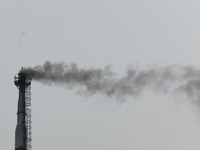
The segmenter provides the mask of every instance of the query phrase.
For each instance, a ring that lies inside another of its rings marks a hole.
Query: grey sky
[[[91,0],[87,0],[83,1],[79,0],[59,0],[55,1],[51,0],[12,0],[8,1],[2,0],[0,3],[0,68],[1,76],[0,95],[1,99],[0,112],[1,121],[0,126],[0,144],[2,149],[14,149],[14,135],[17,117],[16,113],[17,107],[18,92],[13,82],[13,77],[21,67],[41,65],[47,60],[54,62],[59,62],[64,61],[68,63],[74,62],[82,68],[103,68],[110,63],[114,71],[121,75],[125,74],[127,67],[133,65],[143,68],[155,65],[163,66],[176,64],[180,65],[192,65],[198,68],[200,64],[199,58],[200,54],[199,47],[200,32],[199,28],[200,24],[199,9],[200,2],[196,0],[192,1],[180,0],[167,1],[161,0],[153,0],[149,1],[145,0],[135,1],[126,0],[122,1],[106,0],[97,1]],[[55,149],[88,150],[92,149],[99,150],[131,150],[135,149],[140,150],[166,150],[170,149],[179,150],[196,150],[200,148],[200,131],[199,108],[194,105],[190,99],[181,94],[174,97],[170,92],[167,95],[144,91],[139,98],[127,97],[124,103],[119,102],[113,97],[109,98],[100,94],[84,97],[76,94],[76,89],[69,90],[59,86],[47,86],[36,82],[32,82],[32,93],[33,149]]]

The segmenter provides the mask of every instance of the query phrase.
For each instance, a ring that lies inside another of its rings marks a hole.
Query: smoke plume
[[[106,66],[104,69],[96,68],[79,68],[75,63],[67,64],[63,62],[61,63],[53,63],[46,61],[42,66],[28,67],[19,71],[25,73],[34,80],[41,82],[48,85],[54,84],[58,84],[63,85],[70,89],[71,88],[78,88],[82,92],[87,94],[91,94],[100,93],[109,96],[115,96],[119,97],[128,96],[138,96],[142,91],[146,89],[151,90],[158,92],[165,92],[163,93],[172,92],[184,92],[188,96],[194,99],[199,99],[200,97],[199,93],[200,89],[200,70],[192,66],[178,66],[154,67],[149,68],[145,69],[135,68],[134,67],[127,69],[125,76],[120,77],[115,73],[112,70],[110,66]]]

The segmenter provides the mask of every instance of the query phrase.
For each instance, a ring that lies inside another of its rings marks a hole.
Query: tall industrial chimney
[[[14,76],[14,82],[17,87],[19,90],[18,106],[17,115],[17,124],[15,132],[15,150],[30,150],[31,146],[31,118],[30,120],[31,115],[30,102],[31,102],[30,95],[31,94],[30,92],[31,78],[27,78],[27,75],[24,73],[18,73],[18,74]]]

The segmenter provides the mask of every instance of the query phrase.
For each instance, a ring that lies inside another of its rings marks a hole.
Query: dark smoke
[[[200,70],[194,67],[190,66],[177,66],[155,67],[149,68],[144,70],[137,68],[129,68],[124,76],[118,77],[116,73],[113,72],[110,66],[107,66],[103,69],[96,68],[92,68],[86,69],[80,68],[74,63],[69,64],[63,63],[53,63],[46,61],[42,66],[28,67],[19,72],[25,72],[28,76],[33,78],[33,80],[41,82],[48,85],[55,84],[60,84],[65,86],[68,88],[78,87],[83,93],[90,94],[100,93],[108,96],[112,96],[114,95],[118,97],[129,96],[138,96],[143,90],[148,89],[159,92],[164,92],[166,93],[171,91],[176,92],[184,92],[188,96],[194,99],[200,99],[199,91],[200,93]]]

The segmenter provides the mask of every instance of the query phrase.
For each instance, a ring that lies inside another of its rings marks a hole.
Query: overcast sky
[[[0,141],[1,149],[14,149],[15,131],[17,120],[17,110],[18,90],[15,86],[13,77],[22,67],[41,65],[47,60],[54,62],[76,63],[81,68],[103,68],[107,65],[111,65],[114,72],[123,76],[128,66],[137,66],[142,69],[154,65],[162,66],[173,65],[190,65],[200,67],[200,11],[199,7],[200,1],[196,0],[190,1],[180,0],[81,0],[0,0],[0,71],[1,75],[0,82],[0,95],[1,99],[0,112]],[[51,150],[57,149],[76,150],[169,150],[200,150],[200,107],[192,103],[192,99],[180,94],[175,96],[171,93],[164,94],[146,90],[138,97],[125,97],[123,102],[115,97],[109,97],[97,93],[91,96],[83,96],[77,93],[77,89],[68,89],[63,86],[54,85],[49,86],[33,81],[32,86],[32,149],[42,150],[46,149]]]

